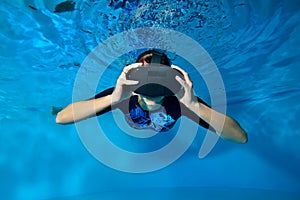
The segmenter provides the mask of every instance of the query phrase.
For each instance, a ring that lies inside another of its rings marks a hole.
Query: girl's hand
[[[188,73],[179,67],[174,65],[173,65],[170,67],[179,71],[183,74],[184,78],[184,80],[178,76],[175,77],[175,78],[180,84],[183,88],[180,92],[175,95],[179,100],[182,103],[187,107],[190,108],[195,105],[196,102],[197,104],[197,99],[193,91],[193,84],[189,77]]]
[[[130,65],[129,65],[124,68],[118,79],[114,90],[112,94],[112,104],[114,104],[122,101],[128,98],[132,95],[132,91],[130,90],[130,86],[138,84],[140,82],[133,80],[129,80],[126,78],[126,74],[132,69],[142,66],[142,63],[135,63]]]

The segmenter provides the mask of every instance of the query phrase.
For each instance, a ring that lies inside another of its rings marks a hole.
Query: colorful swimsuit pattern
[[[136,129],[152,129],[158,132],[162,132],[171,129],[179,118],[183,115],[194,121],[203,127],[207,129],[209,128],[209,124],[207,123],[192,112],[179,102],[175,96],[171,96],[165,97],[161,108],[155,112],[151,112],[143,110],[139,105],[137,96],[133,96],[128,99],[121,102],[113,108],[119,108],[124,113],[127,123],[132,127]],[[98,94],[91,99],[98,98],[112,94],[114,88],[110,88],[105,90]],[[112,107],[110,106],[95,114],[98,116],[110,111],[111,111]],[[208,106],[203,100],[197,97],[198,101]]]
[[[132,127],[138,129],[152,129],[158,132],[162,132],[167,131],[174,126],[175,122],[175,120],[169,115],[167,115],[165,110],[162,106],[159,110],[149,114],[150,113],[146,111],[136,105],[134,109],[133,107],[129,112],[129,113],[125,115],[125,118],[128,124]]]

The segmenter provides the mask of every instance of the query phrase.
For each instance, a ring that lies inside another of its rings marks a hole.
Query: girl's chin
[[[155,105],[160,104],[163,98],[164,97],[143,97],[143,100],[147,105],[152,106],[150,105]]]

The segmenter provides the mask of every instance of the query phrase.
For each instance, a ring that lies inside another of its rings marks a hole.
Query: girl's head
[[[158,51],[154,50],[149,50],[147,51],[146,51],[139,55],[136,61],[138,63],[143,63],[145,65],[151,63],[152,57],[154,53],[156,54],[160,54],[161,56],[160,64],[167,65],[167,66],[171,66],[171,64],[170,60],[167,56],[167,55]]]
[[[144,103],[150,106],[151,104],[156,105],[161,103],[164,96],[173,96],[175,93],[172,91],[177,90],[177,84],[179,91],[180,87],[179,83],[172,77],[176,73],[172,71],[170,59],[168,58],[166,54],[160,52],[155,50],[148,50],[139,55],[136,61],[138,63],[142,63],[146,66],[150,66],[150,68],[146,67],[147,68],[137,69],[133,72],[140,73],[139,75],[135,75],[137,79],[134,79],[134,75],[132,78],[135,80],[140,80],[140,83],[134,91],[137,94],[139,94]],[[156,65],[159,63],[160,65]]]

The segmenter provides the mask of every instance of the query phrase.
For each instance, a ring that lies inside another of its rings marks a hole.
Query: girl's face
[[[151,97],[146,96],[142,95],[139,95],[139,98],[141,106],[147,108],[149,110],[154,110],[160,107],[162,104],[164,97],[165,96]]]
[[[160,104],[162,101],[164,97],[165,96],[151,97],[143,95],[140,95],[141,97],[145,102],[146,103],[150,105],[153,104]]]
[[[143,95],[139,95],[140,104],[145,107],[149,110],[153,110],[159,108],[161,106],[164,96],[152,97],[147,96]],[[137,62],[143,63],[144,66],[148,65],[150,62],[151,64],[152,54],[151,52],[150,54],[148,54],[139,59],[139,61]]]

